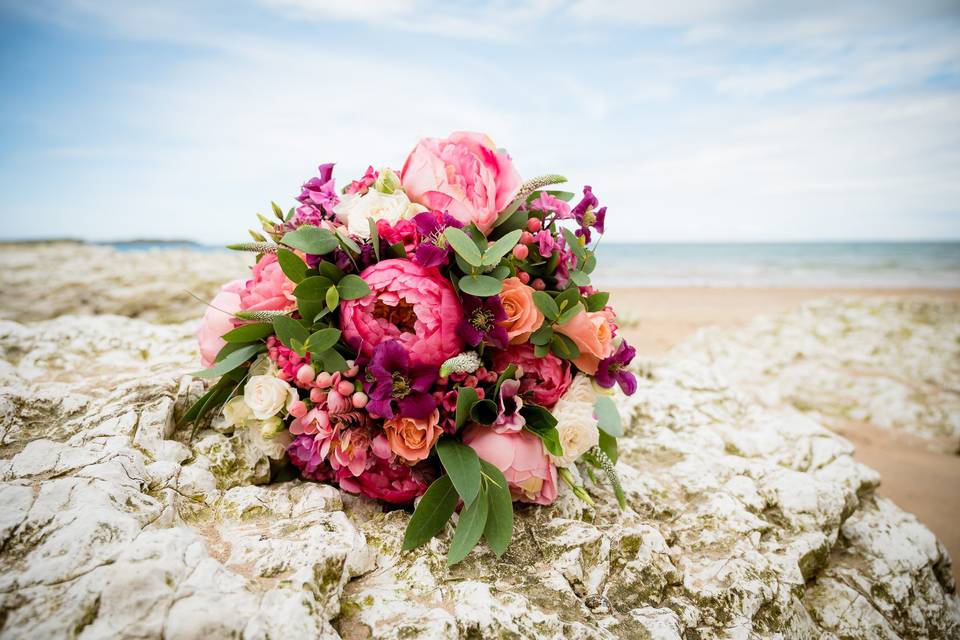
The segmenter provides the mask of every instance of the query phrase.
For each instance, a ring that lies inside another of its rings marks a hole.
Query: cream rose
[[[250,420],[254,419],[253,413],[245,401],[243,396],[235,396],[225,403],[222,410],[222,414],[225,427],[245,426]]]
[[[556,426],[563,451],[563,456],[550,455],[553,462],[559,467],[567,467],[571,465],[588,450],[599,443],[599,432],[594,412],[596,394],[591,381],[587,376],[577,375],[569,390],[557,403],[552,410],[558,421]]]
[[[281,459],[285,456],[287,447],[293,439],[279,418],[274,417],[264,421],[250,425],[249,430],[250,438],[257,447],[261,451],[269,458],[277,460]]]
[[[276,415],[287,406],[297,399],[296,392],[284,381],[269,375],[256,375],[249,378],[244,388],[243,399],[257,420],[266,420]]]
[[[422,206],[413,204],[401,189],[389,194],[372,189],[363,195],[357,194],[347,194],[342,197],[340,202],[333,210],[339,221],[346,226],[350,234],[364,239],[369,238],[370,232],[368,220],[384,220],[392,225],[402,219],[408,219],[425,210]]]

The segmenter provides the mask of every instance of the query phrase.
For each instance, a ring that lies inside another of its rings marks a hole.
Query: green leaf
[[[513,534],[513,508],[512,497],[506,479],[499,469],[485,460],[479,460],[482,471],[490,480],[486,485],[487,491],[488,513],[486,524],[484,528],[483,535],[488,545],[498,557],[502,555],[508,546]]]
[[[344,271],[331,262],[323,261],[317,264],[317,269],[320,275],[327,278],[333,283],[337,283],[340,279],[344,277]]]
[[[355,241],[341,228],[337,228],[336,233],[342,246],[356,254],[359,254],[361,250]]]
[[[589,296],[586,300],[587,304],[586,306],[588,311],[593,312],[602,310],[608,303],[610,295],[608,292],[599,292]]]
[[[527,430],[539,437],[541,440],[545,449],[550,453],[556,456],[563,456],[563,450],[558,431],[554,426],[550,428],[538,430],[528,429]]]
[[[573,360],[580,356],[580,351],[576,344],[568,337],[560,333],[555,333],[551,341],[551,351],[558,357],[568,360]]]
[[[480,267],[482,263],[482,256],[474,241],[461,230],[454,227],[448,227],[444,232],[444,236],[454,251],[464,259],[469,264],[474,267]]]
[[[211,367],[207,369],[190,373],[189,375],[202,378],[211,378],[221,376],[235,369],[264,349],[264,345],[260,344],[253,344],[235,350]]]
[[[573,199],[577,195],[575,193],[566,191],[558,190],[548,190],[547,193],[563,201],[568,202]]]
[[[283,272],[289,279],[295,283],[299,283],[305,279],[308,267],[302,259],[294,253],[286,249],[280,248],[276,254],[281,268]]]
[[[318,356],[322,364],[322,370],[331,373],[347,371],[348,367],[346,361],[340,353],[333,349],[331,349]]]
[[[569,321],[583,310],[583,306],[578,302],[562,312],[555,322],[558,324],[564,324]]]
[[[573,232],[562,226],[561,231],[571,250],[578,259],[578,264],[585,259],[585,250],[578,237]]]
[[[458,501],[458,495],[449,476],[444,475],[433,482],[423,495],[407,526],[402,546],[402,551],[408,551],[418,547],[426,542],[440,531],[453,513]]]
[[[447,566],[452,566],[463,560],[480,540],[486,525],[489,505],[485,492],[481,492],[480,496],[462,510],[447,556]]]
[[[284,222],[289,222],[294,217],[296,209],[292,206],[288,211],[284,220]]]
[[[325,301],[328,309],[332,311],[338,308],[340,297],[338,290],[336,286],[330,286],[325,295]]]
[[[389,246],[389,255],[395,258],[402,259],[406,259],[407,257],[405,246],[403,242],[398,242]]]
[[[331,231],[310,225],[303,225],[293,231],[286,233],[280,241],[284,244],[312,255],[324,255],[334,250],[339,244],[337,237]]]
[[[618,458],[618,448],[617,439],[614,437],[601,430],[599,433],[599,441],[598,446],[610,459],[615,465]]]
[[[294,294],[298,299],[302,298],[312,300],[325,300],[326,292],[333,284],[331,280],[323,276],[311,276],[301,281],[294,290]]]
[[[370,232],[370,240],[372,244],[375,256],[378,262],[380,261],[380,243],[379,232],[375,222],[372,218],[368,218],[368,224]]]
[[[578,290],[574,287],[569,287],[556,297],[555,301],[561,314],[567,311],[580,300],[580,295]]]
[[[599,395],[595,402],[594,412],[598,422],[598,426],[600,430],[614,437],[620,437],[624,435],[624,429],[620,415],[615,403],[610,396],[603,395]]]
[[[268,323],[252,323],[242,325],[228,332],[222,336],[225,342],[230,343],[243,343],[257,341],[272,335],[274,331],[272,324]]]
[[[553,337],[554,331],[549,322],[545,322],[541,327],[530,336],[529,341],[536,346],[544,346],[549,344]]]
[[[569,277],[572,282],[579,287],[584,287],[590,285],[591,280],[589,276],[582,271],[577,270],[570,272]]]
[[[282,209],[275,202],[271,201],[272,210],[274,214],[279,220],[284,221],[284,215]]]
[[[503,257],[515,247],[521,236],[522,232],[519,228],[508,233],[488,247],[483,253],[481,261],[482,266],[486,266],[491,267],[497,265]]]
[[[501,386],[503,382],[509,379],[514,379],[518,368],[516,364],[510,363],[504,370],[497,379],[494,389],[493,397],[497,397]]]
[[[502,291],[503,285],[502,281],[492,277],[484,275],[465,275],[459,280],[458,285],[462,292],[479,297],[488,297],[496,295]]]
[[[363,279],[354,274],[350,274],[343,277],[340,281],[337,286],[341,299],[346,300],[351,300],[365,297],[371,293],[370,287]]]
[[[274,330],[278,339],[282,344],[293,349],[292,340],[295,339],[302,344],[307,342],[309,336],[309,332],[299,321],[286,316],[281,316],[274,318],[273,323]]]
[[[267,241],[265,236],[253,230],[247,230],[253,240],[262,243],[266,243]]]
[[[534,355],[539,358],[545,357],[550,351],[549,345],[534,345]]]
[[[478,400],[478,395],[475,389],[471,387],[459,387],[457,393],[457,400],[455,418],[455,424],[457,431],[466,423],[470,415],[470,412],[473,406]]]
[[[539,437],[543,443],[545,449],[554,455],[559,456],[563,455],[562,447],[556,427],[557,419],[550,411],[541,406],[531,403],[525,403],[520,412],[526,421],[525,428]]]
[[[480,490],[481,479],[479,458],[472,448],[449,438],[443,438],[436,444],[436,450],[443,466],[464,503],[469,506],[476,498]]]
[[[558,316],[560,311],[554,299],[548,294],[542,291],[534,291],[533,296],[533,300],[535,304],[548,321],[553,322]]]
[[[587,251],[587,256],[585,262],[582,266],[582,270],[586,273],[589,274],[595,270],[597,263],[596,257],[594,253],[590,251]]]
[[[510,268],[505,265],[500,265],[486,273],[491,277],[495,278],[502,281],[510,275]]]
[[[485,425],[489,425],[496,421],[498,414],[498,409],[497,405],[493,400],[487,399],[482,399],[474,403],[471,408],[470,417],[473,421]]]
[[[520,230],[521,232],[526,229],[529,216],[528,212],[523,210],[518,209],[501,220],[498,216],[498,221],[488,237],[493,240],[495,240],[515,230]]]
[[[339,341],[341,334],[340,330],[333,328],[326,328],[318,331],[310,335],[307,341],[307,350],[313,353],[321,353],[326,351],[335,345]]]

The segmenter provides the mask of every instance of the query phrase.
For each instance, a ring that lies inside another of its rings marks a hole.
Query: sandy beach
[[[694,335],[699,329],[712,326],[732,329],[743,325],[758,315],[787,312],[810,300],[839,297],[941,298],[960,301],[960,290],[927,289],[897,290],[714,288],[675,288],[671,289],[619,289],[612,292],[611,301],[626,320],[623,331],[641,355],[652,357],[662,357],[673,347]],[[960,578],[956,563],[960,557],[960,498],[956,490],[960,480],[960,452],[944,452],[937,442],[873,425],[867,422],[849,422],[834,427],[835,431],[852,442],[856,449],[854,458],[881,473],[882,479],[878,493],[889,498],[906,510],[914,514],[940,538],[954,560],[954,575]]]

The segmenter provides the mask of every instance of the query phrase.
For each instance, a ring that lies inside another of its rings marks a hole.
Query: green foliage
[[[473,404],[470,411],[470,418],[474,421],[481,424],[488,425],[496,421],[498,414],[498,408],[495,402],[489,399],[482,399]]]
[[[559,434],[556,428],[557,420],[550,411],[541,406],[531,403],[525,403],[520,412],[526,421],[525,428],[539,437],[542,441],[546,450],[552,454],[558,456],[563,455],[562,446],[559,439]]]
[[[226,343],[246,343],[261,340],[273,334],[274,330],[272,324],[268,323],[250,323],[238,327],[228,332],[222,336]]]
[[[481,479],[479,458],[473,449],[455,440],[448,438],[444,438],[437,443],[436,450],[444,468],[461,498],[466,505],[472,504],[480,491]]]
[[[598,292],[588,297],[586,307],[588,311],[593,312],[602,310],[607,304],[609,300],[610,294],[606,292]]]
[[[598,446],[608,457],[615,464],[618,459],[618,448],[617,439],[601,430],[599,432],[599,441]]]
[[[227,356],[217,362],[211,367],[207,369],[190,373],[189,375],[202,378],[211,378],[221,376],[239,367],[252,357],[265,349],[264,345],[259,343],[240,347],[231,351]]]
[[[354,274],[344,275],[337,285],[337,289],[341,300],[350,300],[362,298],[370,294],[371,291],[368,284],[363,279]]]
[[[478,542],[483,534],[487,520],[489,507],[488,498],[485,490],[481,490],[480,496],[462,510],[457,525],[447,556],[447,566],[452,566],[464,559]]]
[[[553,354],[560,358],[568,360],[573,360],[580,356],[580,352],[579,348],[574,341],[565,335],[558,333],[554,333],[550,343],[550,349]]]
[[[598,428],[609,435],[615,437],[620,437],[624,435],[624,429],[619,412],[611,397],[604,395],[599,395],[595,402],[594,412],[598,422]]]
[[[295,283],[299,283],[305,279],[308,268],[304,261],[293,252],[282,248],[277,249],[277,256],[281,269],[288,278]]]
[[[506,479],[499,469],[485,460],[480,460],[481,470],[484,476],[488,506],[487,520],[483,532],[483,536],[489,546],[498,557],[503,554],[509,544],[513,530],[513,512],[512,499]]]
[[[309,332],[300,321],[294,319],[287,316],[280,316],[273,319],[273,328],[278,340],[287,347],[294,349],[293,341],[295,340],[302,345],[306,343],[309,337]]]
[[[578,264],[582,264],[586,257],[585,249],[579,238],[571,231],[563,226],[561,231],[571,250],[578,260]]]
[[[456,253],[471,266],[479,268],[482,263],[482,255],[480,250],[472,239],[463,231],[454,227],[448,227],[444,232],[444,237]]]
[[[327,290],[325,296],[325,302],[328,309],[332,311],[338,308],[340,296],[337,286],[330,286]]]
[[[458,430],[466,423],[469,418],[472,407],[478,400],[478,395],[475,389],[471,387],[459,387],[458,390],[455,418],[456,429]]]
[[[280,242],[284,244],[312,255],[324,255],[332,251],[340,245],[339,240],[335,234],[325,229],[310,225],[303,225],[292,231],[285,234]]]
[[[550,295],[542,291],[534,291],[533,296],[534,303],[548,321],[552,322],[556,320],[560,313],[558,305]]]
[[[408,524],[406,529],[402,546],[402,550],[407,551],[418,547],[426,542],[440,531],[453,513],[458,501],[458,494],[449,476],[444,475],[433,482],[423,495]]]
[[[488,297],[496,295],[502,291],[503,285],[502,281],[490,276],[484,275],[465,275],[458,281],[458,285],[461,291],[468,294],[480,297]]]
[[[487,248],[483,253],[481,260],[482,266],[489,267],[497,265],[503,257],[509,253],[516,245],[520,238],[522,233],[521,229],[515,229],[502,237]]]

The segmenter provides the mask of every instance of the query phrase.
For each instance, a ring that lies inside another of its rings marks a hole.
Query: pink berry
[[[527,224],[527,228],[530,232],[535,233],[541,229],[542,225],[542,222],[539,218],[533,217],[528,220]]]
[[[346,396],[350,396],[354,391],[354,383],[346,380],[342,380],[337,386],[337,390],[341,395]]]
[[[308,410],[306,404],[302,401],[298,400],[290,406],[289,413],[296,418],[301,418],[305,416]]]
[[[327,396],[327,392],[319,388],[315,387],[310,391],[310,400],[315,404],[321,404],[326,400]]]
[[[315,382],[318,387],[323,388],[327,388],[331,386],[332,382],[332,377],[329,373],[325,372],[320,372],[316,377]]]
[[[530,277],[529,273],[522,271],[518,271],[517,277],[518,277],[523,284],[528,284],[530,281]]]
[[[543,291],[545,288],[545,284],[543,280],[537,277],[531,284],[533,288],[539,291]]]
[[[534,243],[534,236],[528,231],[524,231],[521,235],[519,242],[522,244],[527,245]]]
[[[316,378],[316,374],[313,368],[309,365],[302,365],[297,372],[296,376],[298,382],[304,385],[308,385]]]
[[[529,253],[529,250],[527,246],[522,244],[518,244],[513,248],[512,252],[515,258],[522,261],[526,259]]]
[[[369,398],[365,393],[359,391],[352,394],[352,404],[354,408],[359,409],[363,409],[367,405]]]

